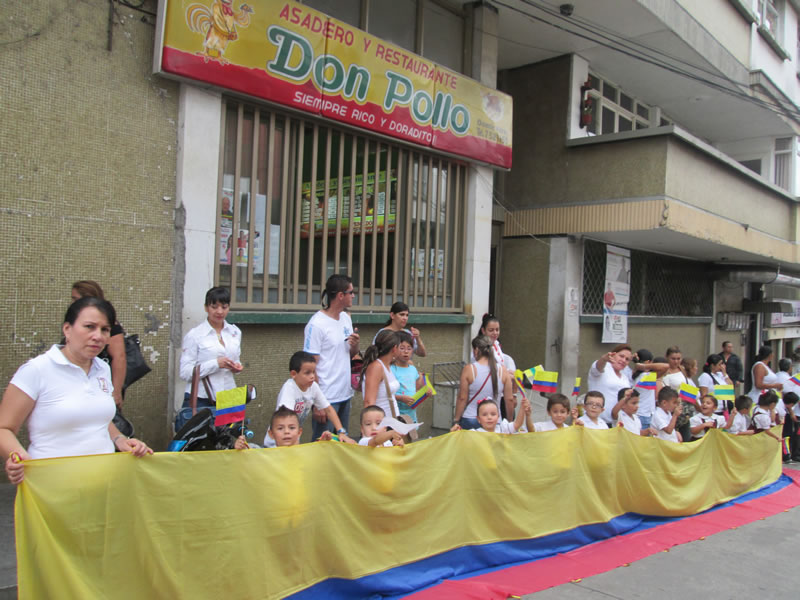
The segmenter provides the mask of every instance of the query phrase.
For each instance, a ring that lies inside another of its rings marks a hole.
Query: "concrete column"
[[[465,279],[465,311],[474,314],[473,335],[477,333],[482,315],[488,311],[492,222],[493,174],[491,168],[472,165],[468,167],[467,188]],[[467,25],[470,29],[466,37],[468,41],[466,63],[470,75],[485,85],[496,87],[497,75],[497,44],[498,16],[497,9],[489,3],[481,1],[467,6]]]
[[[580,336],[580,325],[579,321],[581,296],[582,242],[572,237],[563,237],[550,239],[551,246],[548,285],[547,341],[545,369],[559,371],[559,387],[562,393],[569,395],[578,373],[578,359]]]
[[[185,384],[179,377],[178,368],[183,334],[206,317],[203,307],[205,293],[214,283],[214,257],[216,242],[216,217],[222,106],[221,94],[182,83],[180,89],[176,179],[177,179],[174,285],[169,380],[174,393],[174,406],[181,406]],[[174,414],[171,405],[166,412],[170,421]]]

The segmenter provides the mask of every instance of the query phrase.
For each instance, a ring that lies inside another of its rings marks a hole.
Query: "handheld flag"
[[[427,399],[437,394],[436,390],[433,387],[427,375],[423,375],[424,383],[413,396],[414,401],[409,408],[414,409]]]
[[[800,373],[795,373],[790,379],[791,382],[797,385],[800,385]]]
[[[577,377],[574,384],[572,394],[574,396],[578,396],[580,392],[581,384],[581,378]]]
[[[789,455],[790,453],[790,438],[788,437],[784,437],[783,440],[783,454],[785,455]]]
[[[514,374],[515,390],[519,392],[523,397],[527,397],[525,391],[523,384],[525,375],[521,370],[517,369]]]
[[[532,383],[532,389],[543,393],[553,393],[557,392],[558,372],[552,371],[546,371],[543,369],[535,371]]]
[[[733,401],[735,398],[734,385],[716,385],[714,389],[714,395],[718,400],[723,401]]]
[[[637,382],[635,387],[647,390],[655,390],[657,386],[657,372],[648,372],[641,377]]]
[[[532,384],[534,380],[536,372],[543,370],[543,365],[538,365],[534,367],[529,369],[528,369],[523,372],[524,375]]]
[[[247,393],[247,385],[229,390],[221,391],[216,393],[216,415],[214,423],[217,427],[244,420],[245,416],[245,408]]]
[[[696,387],[685,383],[680,385],[679,394],[680,399],[695,405],[699,405],[698,404],[699,389]]]

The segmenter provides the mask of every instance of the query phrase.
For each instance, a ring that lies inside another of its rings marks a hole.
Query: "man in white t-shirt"
[[[345,275],[333,274],[327,281],[323,296],[323,309],[315,313],[306,325],[303,350],[316,356],[317,364],[317,379],[322,392],[336,412],[343,427],[337,433],[347,433],[344,428],[349,422],[350,407],[352,396],[350,358],[359,352],[359,334],[355,331],[349,314],[345,311],[352,306],[354,293],[351,279]],[[317,440],[324,430],[333,430],[325,411],[313,408],[313,418],[312,441]]]

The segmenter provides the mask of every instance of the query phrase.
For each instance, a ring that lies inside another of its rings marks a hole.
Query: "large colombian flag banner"
[[[139,459],[123,454],[28,461],[15,506],[19,593],[20,599],[153,598],[207,598],[213,589],[237,598],[354,598],[405,594],[462,571],[465,565],[490,567],[504,557],[497,544],[559,534],[587,544],[586,532],[627,513],[668,517],[690,515],[776,481],[781,473],[780,445],[767,435],[733,436],[715,429],[693,444],[675,444],[631,434],[619,427],[602,432],[576,427],[553,432],[507,435],[462,431],[400,447],[372,448],[327,441],[286,448],[190,453],[161,453]],[[527,554],[516,546],[514,561],[525,561]],[[439,560],[435,569],[427,560]]]
[[[170,0],[160,2],[153,71],[164,75],[206,83],[284,105],[407,141],[506,168],[511,168],[512,147],[512,100],[509,96],[304,5],[288,0],[253,0],[244,4],[238,0]]]

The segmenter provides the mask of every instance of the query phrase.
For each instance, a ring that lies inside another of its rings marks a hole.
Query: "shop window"
[[[396,299],[426,311],[463,312],[466,168],[464,164],[305,119],[226,99],[219,193],[215,281],[232,289],[232,307],[239,309],[317,309],[326,279],[335,272],[350,274],[355,286],[354,310],[386,310]]]

